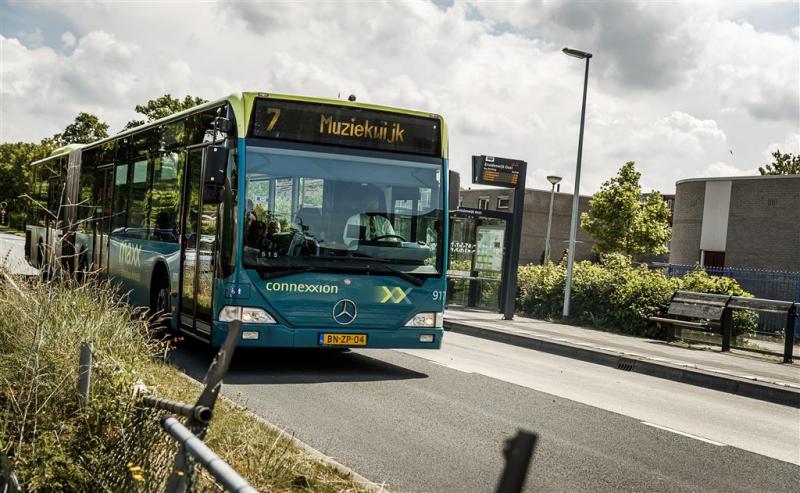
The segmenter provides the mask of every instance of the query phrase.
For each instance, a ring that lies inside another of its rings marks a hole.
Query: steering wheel
[[[402,243],[406,241],[403,237],[396,234],[385,234],[387,235],[383,235],[376,237],[373,238],[369,241],[379,241],[384,239],[393,238],[399,239]]]

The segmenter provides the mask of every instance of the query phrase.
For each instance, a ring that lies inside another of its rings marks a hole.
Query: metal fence
[[[743,289],[756,297],[765,299],[800,302],[800,272],[788,272],[726,267],[722,268],[708,267],[703,268],[709,275],[729,277],[736,280]],[[760,314],[757,332],[761,336],[781,337],[785,330],[786,318],[779,315],[767,314]],[[652,266],[661,269],[668,277],[682,277],[691,272],[702,268],[697,265],[652,263]],[[800,340],[800,320],[797,320],[795,334],[795,341]]]
[[[225,342],[210,365],[205,378],[203,390],[195,405],[168,400],[139,392],[138,398],[131,402],[120,401],[119,405],[110,413],[126,432],[112,440],[97,440],[97,454],[111,458],[103,474],[92,477],[98,491],[190,493],[227,491],[237,493],[258,493],[255,489],[209,448],[203,442],[213,415],[213,411],[222,384],[222,380],[228,369],[240,330],[240,322],[232,322]],[[103,378],[106,370],[115,373],[115,363],[105,361],[88,343],[82,343],[80,353],[77,393],[82,406],[92,405],[91,384],[94,372]],[[0,493],[19,493],[21,489],[10,460],[4,453],[0,453]],[[99,436],[105,433],[101,425],[94,432]],[[186,418],[184,423],[178,420],[173,414]]]

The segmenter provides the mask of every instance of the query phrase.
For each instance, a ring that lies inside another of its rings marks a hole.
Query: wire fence
[[[726,267],[721,268],[707,267],[703,269],[710,275],[729,277],[736,280],[742,289],[759,298],[800,303],[800,272],[788,272]],[[780,315],[772,314],[760,314],[756,333],[761,336],[782,338],[785,332],[786,318]],[[700,269],[699,265],[653,263],[653,267],[661,269],[668,277],[682,277],[691,272]],[[795,342],[800,341],[800,320],[796,321]]]
[[[84,472],[102,470],[103,474],[93,474],[90,480],[95,491],[140,493],[162,491],[167,493],[212,492],[256,493],[255,489],[209,448],[203,442],[213,415],[213,409],[222,385],[222,379],[227,372],[241,325],[233,321],[225,342],[210,365],[206,375],[204,388],[195,405],[163,399],[148,393],[144,388],[129,389],[133,394],[122,391],[114,396],[92,395],[92,380],[108,381],[121,371],[119,367],[87,343],[81,344],[77,389],[78,399],[88,418],[85,432],[91,453],[76,456]],[[0,453],[0,493],[18,493],[23,491],[15,475],[10,458],[4,453]],[[103,398],[102,413],[92,413],[95,400]],[[186,418],[184,423],[177,419],[173,414]]]

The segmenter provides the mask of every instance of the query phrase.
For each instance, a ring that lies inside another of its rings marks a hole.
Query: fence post
[[[721,348],[721,352],[729,352],[731,348],[731,343],[732,337],[733,327],[732,309],[727,307],[723,311],[721,322],[722,341]]]
[[[91,343],[82,342],[80,349],[79,374],[78,389],[79,395],[84,403],[88,403],[89,399],[90,383],[92,359],[92,347]]]
[[[785,341],[783,361],[785,363],[791,363],[793,360],[793,348],[795,340],[795,332],[797,313],[797,304],[793,304],[789,309],[787,316],[785,332]]]
[[[4,453],[0,451],[0,490],[4,493],[21,493],[21,488],[10,461],[10,457]]]
[[[206,384],[194,407],[203,406],[212,412],[222,385],[222,380],[227,372],[240,335],[241,325],[241,320],[233,320],[228,325],[228,333],[224,342],[208,369],[204,380]],[[175,459],[174,472],[167,484],[166,493],[186,493],[188,488],[188,475],[193,474],[193,468],[185,447],[181,445]],[[187,421],[186,426],[198,439],[203,440],[207,431],[208,423],[201,423],[192,416]]]

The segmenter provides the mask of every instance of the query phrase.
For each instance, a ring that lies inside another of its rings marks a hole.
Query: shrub
[[[628,257],[620,255],[609,255],[601,257],[601,263],[579,262],[574,263],[570,316],[567,322],[652,338],[664,338],[666,333],[647,318],[666,308],[674,291],[681,289],[690,291],[749,296],[734,279],[713,277],[701,270],[691,273],[684,278],[668,278],[659,271],[651,270],[643,265],[634,267]],[[560,320],[562,315],[566,268],[564,264],[547,263],[543,265],[530,264],[519,268],[518,279],[517,309],[526,315],[548,320]],[[734,314],[734,335],[739,336],[755,329],[755,320],[752,313],[742,312]]]

